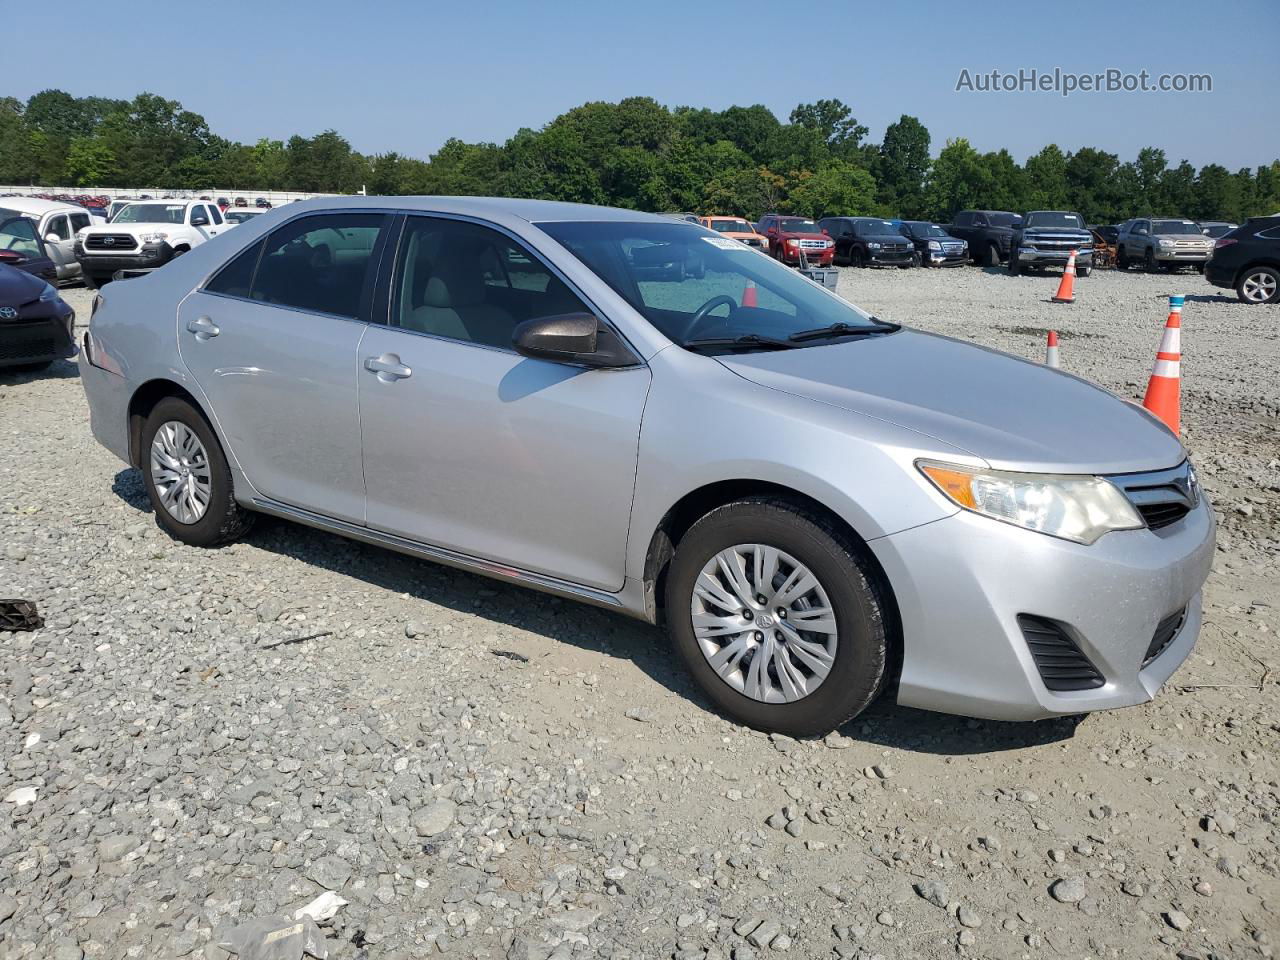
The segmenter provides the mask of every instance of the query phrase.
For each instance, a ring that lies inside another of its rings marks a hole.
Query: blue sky
[[[24,98],[52,85],[76,94],[128,98],[144,89],[175,99],[204,116],[217,133],[246,142],[337,129],[361,152],[395,151],[424,158],[449,137],[502,142],[521,127],[538,127],[581,102],[647,94],[668,105],[724,106],[763,103],[785,120],[795,103],[833,96],[846,102],[878,142],[887,124],[908,112],[930,128],[935,154],[948,137],[966,136],[980,151],[1008,147],[1019,161],[1051,141],[1068,150],[1091,144],[1130,160],[1143,145],[1163,147],[1171,160],[1253,167],[1280,157],[1280,125],[1259,119],[1259,109],[1280,90],[1280,59],[1265,35],[1251,36],[1247,24],[1271,31],[1280,8],[1275,0],[1207,3],[1164,0],[1155,8],[1090,3],[994,4],[928,1],[867,5],[829,0],[819,5],[709,0],[623,2],[363,0],[196,0],[147,6],[61,0],[54,19],[42,5],[6,0],[2,19],[7,63],[0,94]],[[1212,74],[1212,93],[991,94],[955,92],[959,73],[1057,68],[1078,73],[1117,69]]]

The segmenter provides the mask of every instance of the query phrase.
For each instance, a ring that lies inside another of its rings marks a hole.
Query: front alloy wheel
[[[796,702],[814,692],[828,676],[838,650],[838,629],[826,590],[808,567],[788,554],[766,544],[737,544],[717,553],[704,565],[693,592],[690,609],[694,632],[703,656],[724,682],[752,699],[764,703]]]
[[[151,444],[150,457],[151,478],[161,506],[179,523],[190,525],[199,521],[208,509],[212,494],[212,483],[208,454],[194,431],[183,422],[169,421],[160,425]]]
[[[673,644],[689,671],[715,705],[738,721],[760,729],[800,736],[823,735],[865,709],[877,695],[887,674],[890,631],[885,622],[891,608],[874,562],[858,541],[834,520],[786,497],[760,496],[728,503],[703,516],[681,537],[665,576],[664,613]]]

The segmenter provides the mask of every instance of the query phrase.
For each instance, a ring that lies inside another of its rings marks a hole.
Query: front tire
[[[1078,277],[1088,277],[1092,268],[1089,266],[1080,266],[1075,269]]]
[[[143,425],[139,457],[145,485],[161,527],[178,540],[193,546],[212,547],[238,540],[252,525],[254,516],[235,501],[231,472],[217,438],[202,414],[188,402],[176,397],[167,397],[157,403]]]
[[[1011,254],[1007,265],[1009,276],[1018,276],[1020,268],[1018,260],[1015,255]]]
[[[995,244],[989,244],[986,249],[984,257],[985,265],[991,267],[997,267],[1001,265],[1001,260],[999,250]]]
[[[784,498],[763,497],[740,500],[717,508],[695,523],[678,545],[665,581],[666,618],[674,646],[696,681],[719,708],[734,719],[755,728],[799,737],[826,734],[864,710],[882,689],[889,655],[884,600],[873,569],[859,547],[835,524]]]

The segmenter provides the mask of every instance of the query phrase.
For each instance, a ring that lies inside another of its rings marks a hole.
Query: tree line
[[[951,140],[931,159],[931,134],[917,118],[903,114],[875,144],[847,105],[833,98],[796,106],[784,124],[764,105],[725,108],[667,107],[649,98],[629,98],[617,103],[593,102],[571,109],[539,129],[523,128],[503,144],[449,140],[426,161],[391,152],[364,156],[333,129],[308,137],[240,144],[212,133],[205,119],[174,101],[146,92],[126,101],[46,90],[25,101],[0,96],[0,184],[135,186],[201,191],[223,188],[371,194],[508,195],[603,204],[654,211],[684,210],[739,215],[754,219],[772,209],[803,215],[877,215],[945,221],[962,208],[1079,210],[1089,222],[1112,222],[1147,213],[1230,221],[1280,212],[1280,161],[1232,172],[1218,163],[1196,168],[1184,159],[1173,166],[1160,148],[1146,147],[1131,162],[1090,146],[1068,153],[1052,143],[1020,165],[1006,149],[981,154],[964,137]]]

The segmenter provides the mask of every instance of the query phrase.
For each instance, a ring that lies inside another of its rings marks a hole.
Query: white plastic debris
[[[322,934],[309,916],[292,923],[278,918],[258,918],[233,927],[219,940],[218,946],[237,954],[239,960],[300,960],[304,955],[323,960],[328,958],[328,946]]]
[[[23,806],[34,802],[37,797],[37,790],[33,787],[21,787],[13,790],[4,797],[4,802],[14,804],[18,806]]]
[[[28,750],[37,744],[41,741],[41,735],[37,732],[33,732],[26,737],[24,743],[24,750]]]
[[[318,924],[333,918],[341,907],[347,905],[348,901],[331,891],[326,891],[294,913],[294,920],[301,920],[304,916],[308,916]]]

